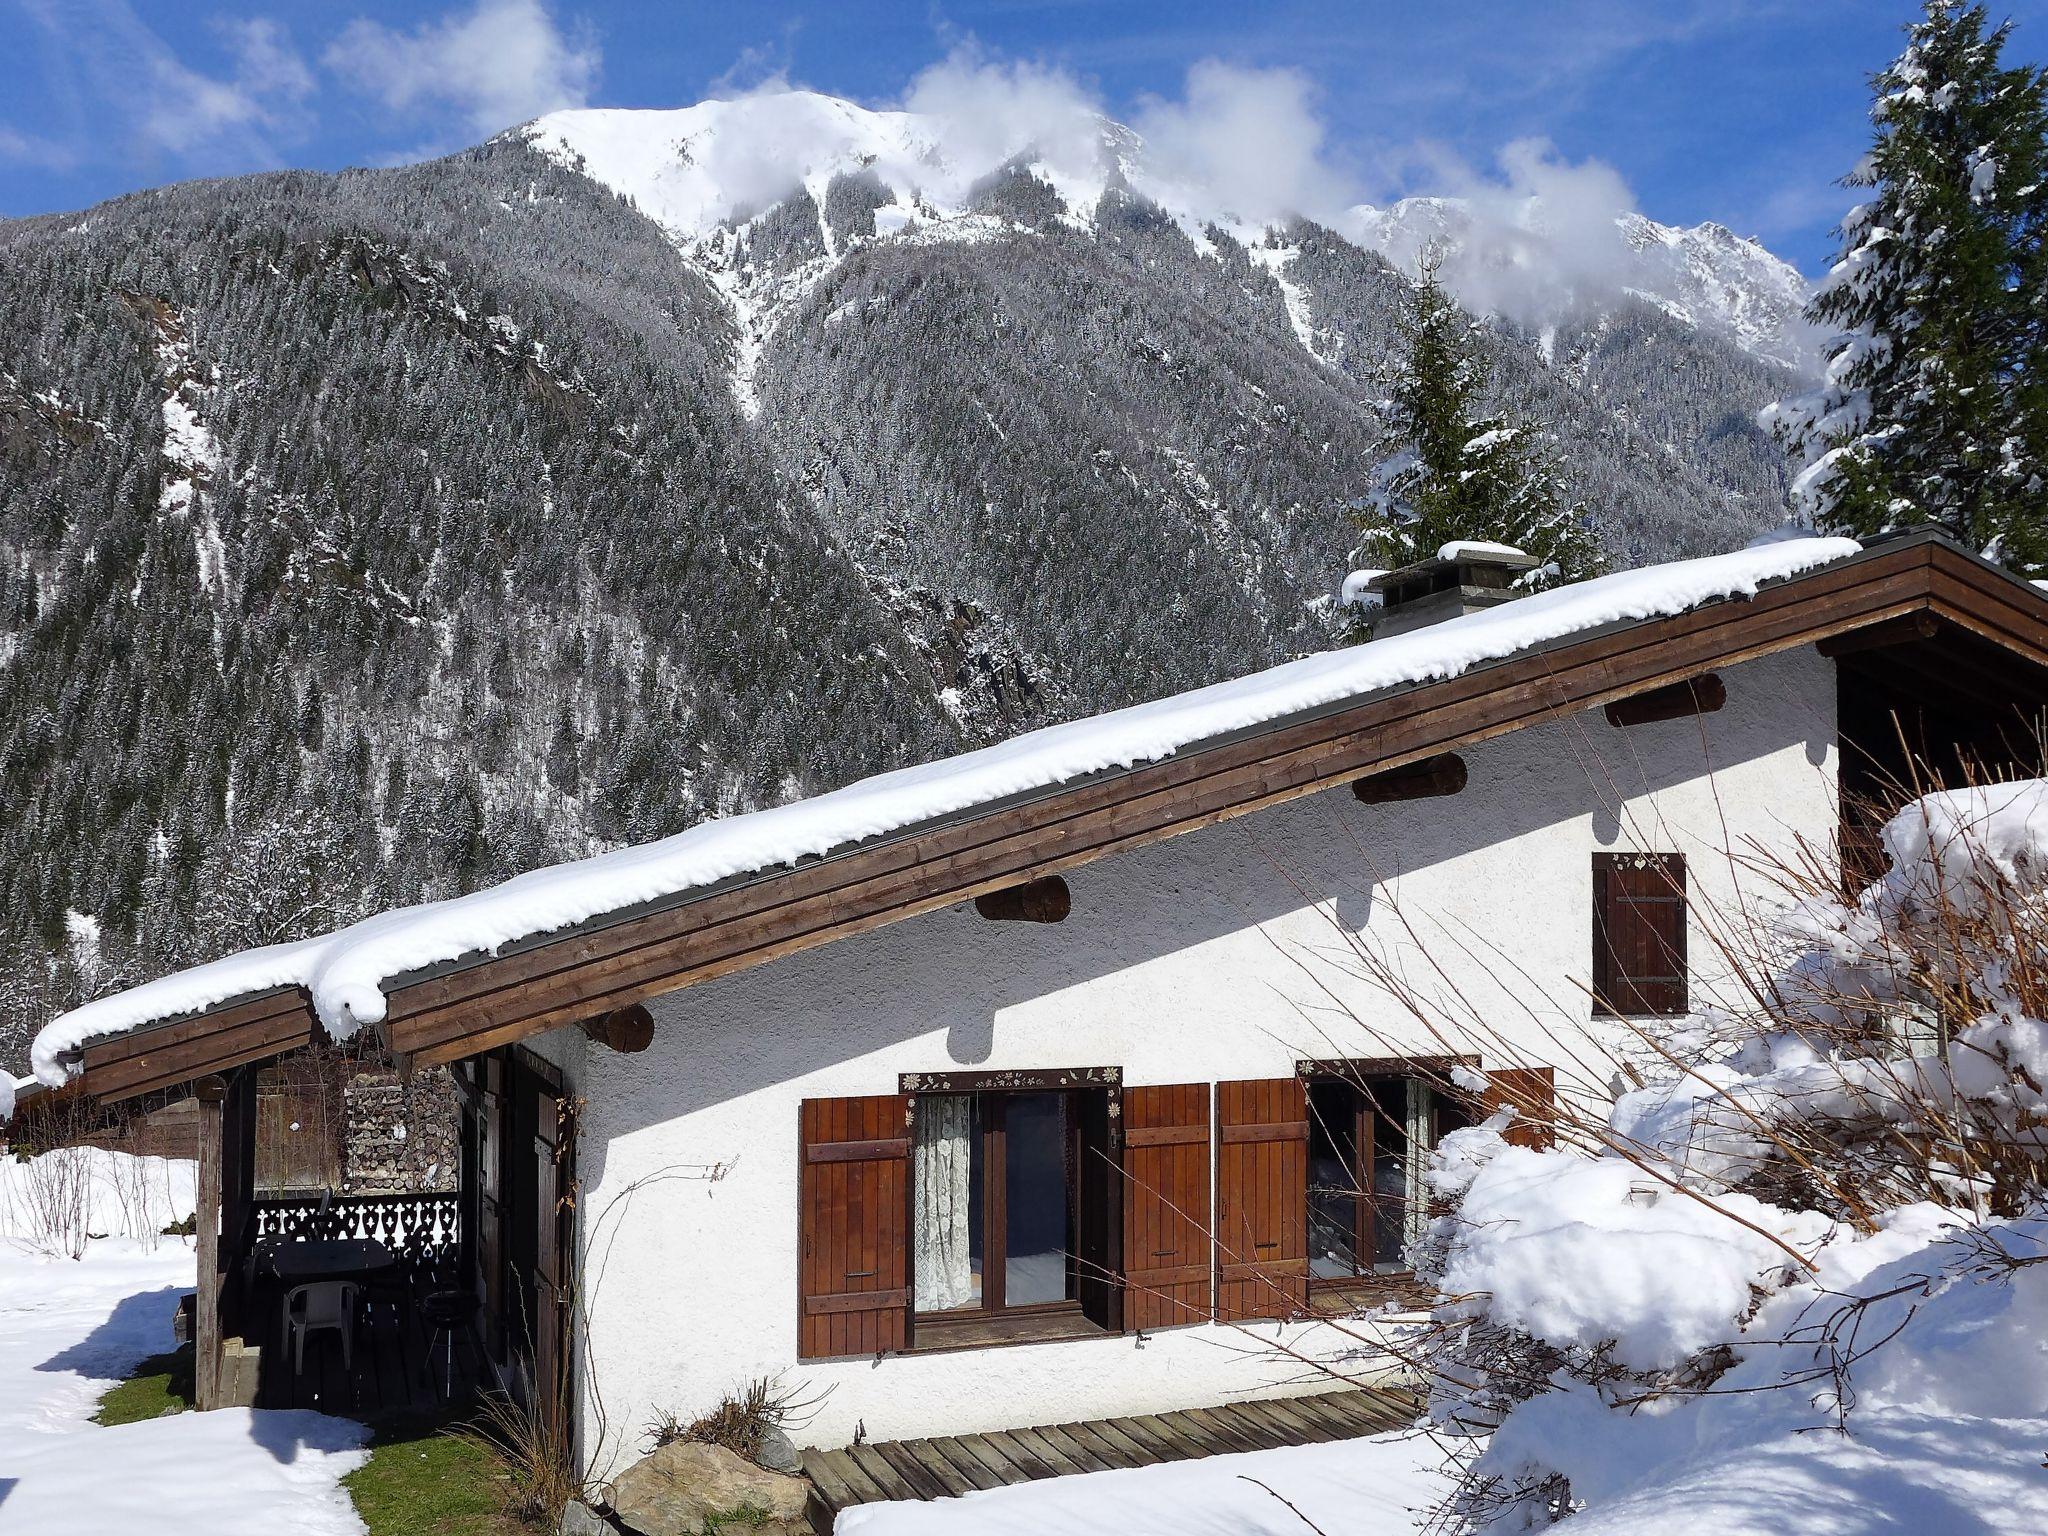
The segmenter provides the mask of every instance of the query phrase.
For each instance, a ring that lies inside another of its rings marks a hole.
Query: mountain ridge
[[[1378,253],[1305,219],[1243,232],[1187,225],[1128,185],[1106,186],[1083,220],[1027,161],[964,180],[957,214],[891,220],[899,195],[870,164],[834,173],[703,232],[693,250],[603,182],[513,135],[434,163],[330,175],[290,171],[156,189],[74,214],[0,223],[0,1052],[60,1006],[112,985],[764,804],[1330,647],[1343,633],[1331,601],[1353,535],[1349,507],[1386,448],[1380,410],[1411,283]],[[1619,564],[1732,547],[1783,517],[1783,466],[1751,419],[1794,375],[1626,294],[1601,313],[1534,334],[1506,320],[1482,329],[1500,400],[1558,436]]]

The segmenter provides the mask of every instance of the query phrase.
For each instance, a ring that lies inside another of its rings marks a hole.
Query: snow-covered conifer
[[[1983,6],[1930,0],[1899,59],[1873,77],[1874,147],[1846,180],[1873,193],[1842,220],[1840,254],[1809,308],[1808,319],[1834,332],[1820,391],[1767,409],[1765,419],[1799,460],[1794,497],[1815,525],[1865,535],[1924,522],[1936,522],[1984,553],[2029,573],[2048,565],[2048,534],[2040,509],[2048,488],[2044,451],[2044,229],[2048,229],[2048,107],[2041,70],[2002,63],[2009,24],[1989,25]]]
[[[1489,374],[1478,323],[1455,303],[1440,281],[1441,255],[1424,252],[1412,313],[1402,329],[1406,350],[1390,401],[1392,435],[1400,450],[1380,464],[1361,524],[1360,562],[1390,569],[1430,556],[1449,541],[1481,540],[1511,545],[1543,560],[1545,576],[1574,579],[1596,572],[1601,554],[1584,509],[1564,493],[1555,447],[1531,427],[1485,408]]]

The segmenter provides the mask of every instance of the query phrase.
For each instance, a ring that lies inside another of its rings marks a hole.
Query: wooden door
[[[508,1102],[505,1087],[505,1062],[496,1054],[477,1062],[477,1255],[487,1348],[502,1361],[509,1348],[507,1321],[509,1299],[505,1239],[505,1181],[504,1156]]]
[[[573,1100],[541,1088],[536,1094],[535,1132],[531,1143],[534,1162],[534,1389],[542,1418],[559,1434],[566,1434],[569,1422],[569,1382],[575,1210],[573,1167],[574,1147]]]
[[[1126,1087],[1123,1092],[1124,1157],[1123,1246],[1125,1276],[1124,1327],[1143,1330],[1207,1321],[1213,1312],[1210,1212],[1212,1164],[1211,1091],[1207,1083]]]
[[[800,1109],[798,1352],[800,1359],[872,1354],[907,1348],[910,1339],[911,1285],[911,1169],[907,1095],[805,1100]]]
[[[1305,1085],[1297,1076],[1284,1079],[1225,1082],[1217,1084],[1216,1262],[1217,1316],[1224,1321],[1297,1316],[1306,1314],[1308,1278],[1307,1206],[1309,1138]]]

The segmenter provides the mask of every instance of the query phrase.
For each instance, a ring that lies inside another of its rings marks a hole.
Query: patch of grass
[[[532,1536],[531,1530],[508,1515],[509,1485],[503,1464],[474,1437],[446,1432],[434,1425],[387,1422],[376,1427],[368,1462],[343,1480],[371,1536]]]
[[[140,1362],[133,1377],[114,1386],[101,1397],[93,1422],[106,1426],[129,1424],[187,1410],[193,1406],[193,1351],[188,1344],[172,1352],[153,1356]]]

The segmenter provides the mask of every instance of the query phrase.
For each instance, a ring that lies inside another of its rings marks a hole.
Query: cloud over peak
[[[413,114],[449,109],[460,116],[468,130],[482,136],[552,110],[583,105],[598,80],[602,56],[594,37],[585,29],[564,32],[542,0],[478,0],[470,10],[450,13],[402,32],[362,17],[352,21],[323,53],[323,63],[342,80],[395,112]]]

